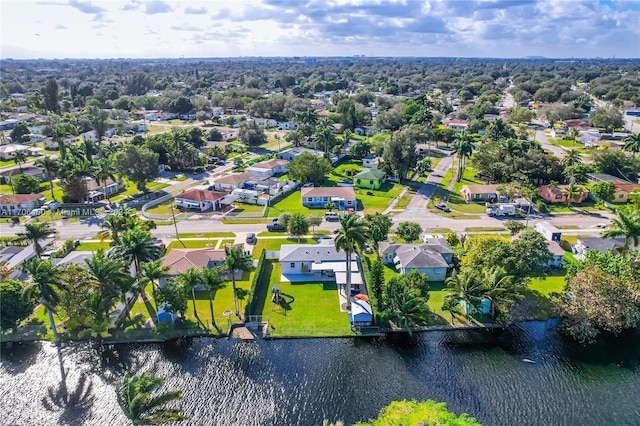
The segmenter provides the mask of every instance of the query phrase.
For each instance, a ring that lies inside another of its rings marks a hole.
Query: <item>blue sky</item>
[[[553,57],[640,57],[640,0],[388,0],[224,0],[196,1],[130,0],[126,1],[46,0],[1,0],[0,5],[0,58],[117,58],[275,56],[428,56],[505,57],[542,56]]]

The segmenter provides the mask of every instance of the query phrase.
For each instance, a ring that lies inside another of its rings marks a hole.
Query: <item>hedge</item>
[[[255,273],[251,285],[250,292],[247,305],[245,307],[245,316],[250,315],[257,315],[261,313],[253,313],[255,305],[260,297],[259,295],[262,288],[261,284],[262,280],[262,276],[264,272],[264,265],[266,253],[266,249],[263,249],[259,258]],[[256,298],[256,293],[258,295]]]

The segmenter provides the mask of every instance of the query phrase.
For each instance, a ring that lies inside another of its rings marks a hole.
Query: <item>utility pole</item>
[[[170,207],[174,225],[176,238],[183,246],[183,248],[186,248],[185,243],[180,240],[177,227],[177,224],[174,212],[173,204],[173,200],[170,200]]]

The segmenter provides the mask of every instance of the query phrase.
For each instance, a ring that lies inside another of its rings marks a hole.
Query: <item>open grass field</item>
[[[336,284],[331,282],[318,282],[292,283],[280,281],[280,266],[279,262],[265,261],[265,267],[270,277],[269,284],[265,287],[258,305],[263,316],[268,316],[270,325],[269,333],[274,336],[350,336],[354,334],[351,330],[347,313],[340,311],[339,301]],[[280,284],[280,289],[283,296],[283,302],[278,306],[271,301],[271,290],[275,284]]]

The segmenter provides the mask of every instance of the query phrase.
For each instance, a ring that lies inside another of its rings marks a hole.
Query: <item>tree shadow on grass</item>
[[[544,295],[536,290],[527,289],[523,292],[524,298],[516,301],[511,308],[511,319],[515,321],[532,320],[547,320],[550,318],[558,316],[558,310],[556,305],[552,298]]]

